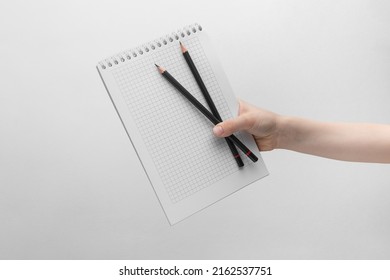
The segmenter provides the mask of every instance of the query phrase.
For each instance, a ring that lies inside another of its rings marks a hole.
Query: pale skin
[[[285,149],[318,156],[339,160],[359,162],[386,163],[390,163],[390,125],[365,123],[321,122],[298,117],[284,116],[259,108],[240,100],[238,117],[224,121],[215,126],[213,130],[214,134],[219,137],[225,137],[239,131],[245,131],[253,135],[257,145],[260,151],[270,151],[276,149]]]

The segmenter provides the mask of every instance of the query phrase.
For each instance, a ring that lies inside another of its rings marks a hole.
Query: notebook
[[[213,125],[171,85],[163,78],[156,68],[155,63],[164,67],[196,98],[207,108],[209,108],[182,54],[179,44],[180,40],[187,48],[222,118],[227,119],[236,116],[238,111],[238,103],[227,78],[205,32],[200,25],[194,24],[131,49],[126,50],[101,61],[97,64],[97,68],[107,91],[138,156],[170,224],[174,224],[265,176],[268,172],[252,136],[242,132],[235,135],[260,158],[255,164],[239,151],[246,166],[239,168],[231,153],[225,140],[214,136],[212,132]]]

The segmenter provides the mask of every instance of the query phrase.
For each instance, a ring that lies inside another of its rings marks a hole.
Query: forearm
[[[277,148],[286,149],[309,154],[340,160],[352,161],[371,162],[390,163],[390,126],[377,124],[356,123],[335,123],[321,122],[293,117],[281,117],[278,122],[279,132]]]

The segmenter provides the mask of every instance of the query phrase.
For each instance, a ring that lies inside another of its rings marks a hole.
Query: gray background
[[[302,116],[320,120],[390,123],[390,1],[310,1],[242,1],[218,3],[211,1],[149,1],[1,1],[0,9],[0,258],[5,259],[215,259],[253,259],[390,259],[390,165],[341,162],[280,150],[263,154],[271,175],[173,227],[169,225],[95,69],[97,61],[116,52],[159,36],[193,22],[200,22],[211,37],[238,97],[281,114]]]

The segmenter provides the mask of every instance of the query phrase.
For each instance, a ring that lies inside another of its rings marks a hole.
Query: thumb
[[[251,129],[252,125],[252,120],[247,116],[244,114],[232,119],[227,120],[222,122],[218,124],[213,128],[213,132],[215,136],[222,137],[226,137],[238,131]]]

